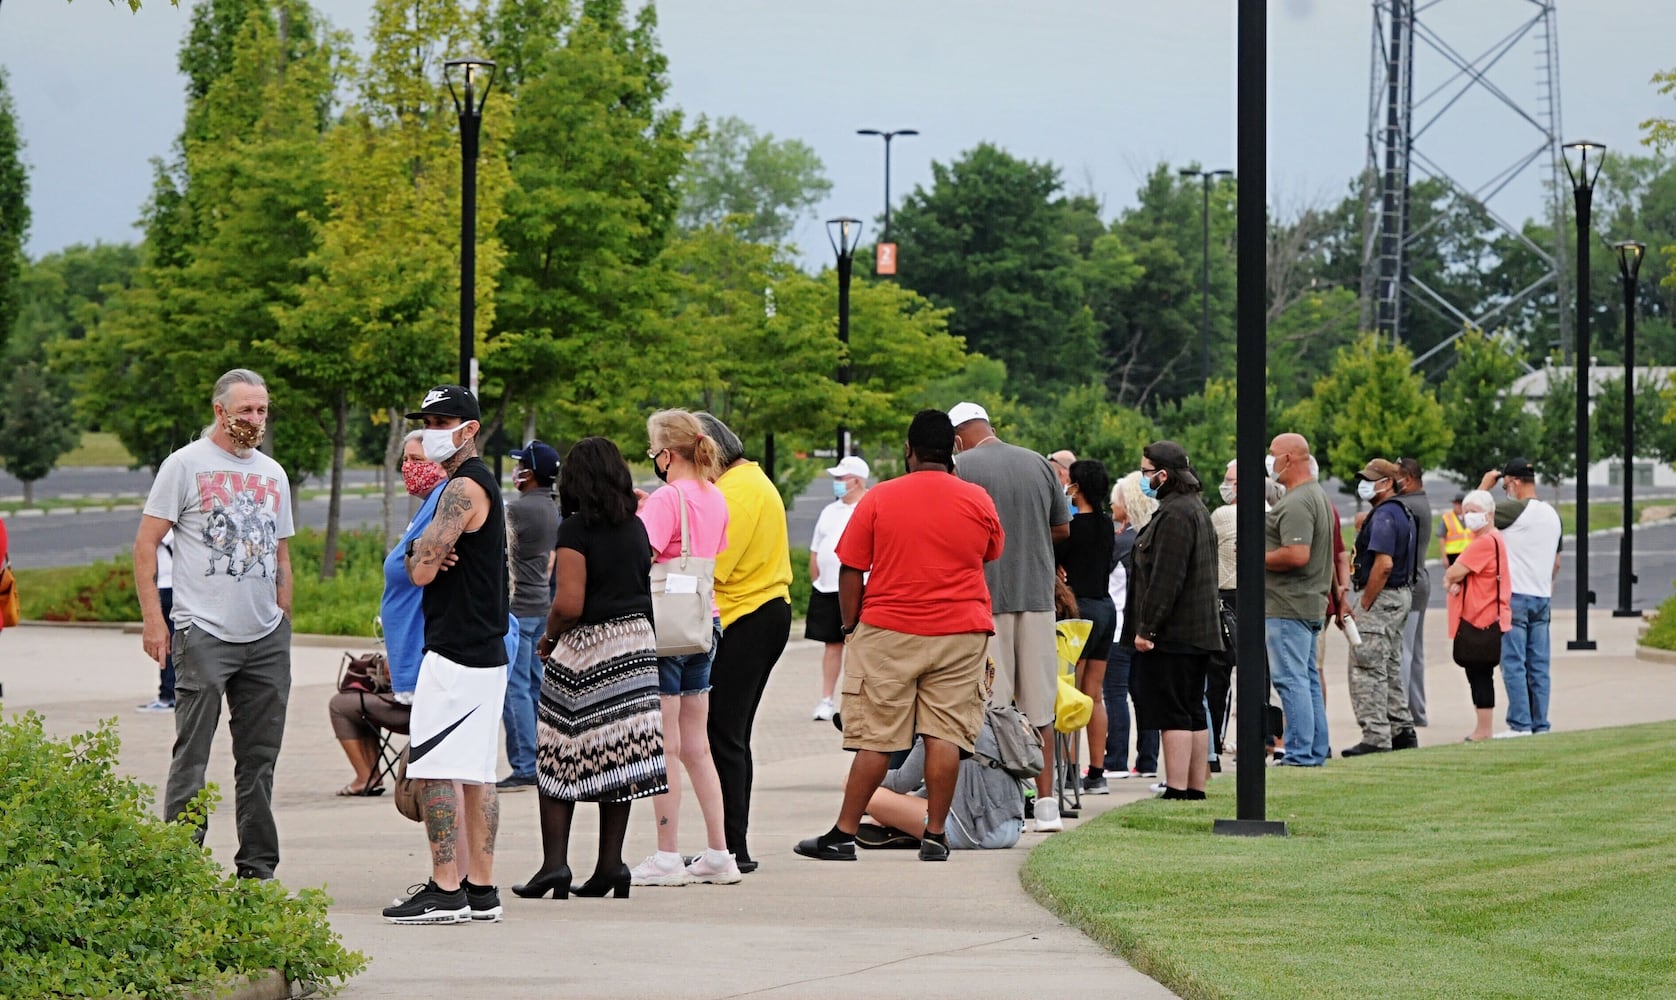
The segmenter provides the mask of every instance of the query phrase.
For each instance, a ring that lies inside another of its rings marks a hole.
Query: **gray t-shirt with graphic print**
[[[174,524],[173,625],[177,630],[194,624],[222,641],[244,643],[263,638],[280,625],[282,615],[276,600],[277,542],[294,535],[292,502],[287,477],[276,461],[257,451],[245,458],[227,452],[206,438],[192,442],[166,458],[159,469],[143,512]]]

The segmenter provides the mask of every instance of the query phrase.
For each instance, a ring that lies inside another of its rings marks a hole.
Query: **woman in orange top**
[[[1479,627],[1495,624],[1504,635],[1511,627],[1511,570],[1504,541],[1493,524],[1494,500],[1487,491],[1477,490],[1467,494],[1461,503],[1464,525],[1473,539],[1443,576],[1447,587],[1448,635],[1453,638],[1463,620]],[[1493,675],[1494,664],[1465,666],[1476,714],[1476,727],[1465,741],[1474,742],[1490,738],[1495,701]]]

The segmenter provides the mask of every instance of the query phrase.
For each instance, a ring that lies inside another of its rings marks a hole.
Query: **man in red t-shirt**
[[[841,703],[845,748],[855,751],[837,823],[828,833],[798,842],[795,852],[819,860],[855,860],[855,835],[868,802],[886,774],[890,753],[910,748],[916,735],[924,741],[927,814],[920,849],[920,860],[943,861],[949,857],[944,825],[954,792],[961,752],[971,753],[982,722],[983,702],[980,690],[993,623],[983,565],[1000,556],[1005,538],[999,516],[987,490],[953,476],[954,429],[944,411],[919,411],[909,427],[906,455],[908,474],[875,487],[859,501],[838,545],[840,609],[848,642]]]

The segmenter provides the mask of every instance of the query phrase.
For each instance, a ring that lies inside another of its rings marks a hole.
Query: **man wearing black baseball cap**
[[[510,612],[517,619],[519,634],[518,652],[509,668],[507,689],[502,715],[511,774],[497,783],[500,790],[518,790],[536,786],[536,719],[542,670],[535,646],[544,632],[552,601],[551,582],[559,530],[559,516],[552,491],[560,466],[558,451],[538,440],[531,440],[522,448],[509,453],[516,462],[512,478],[519,497],[507,504],[508,546],[511,573]]]
[[[425,647],[412,703],[408,776],[419,782],[433,869],[432,879],[406,900],[384,909],[383,916],[392,923],[419,924],[498,920],[502,911],[493,880],[493,848],[498,830],[496,791],[497,737],[507,678],[508,583],[506,521],[498,482],[478,455],[476,438],[481,428],[479,403],[465,387],[442,384],[430,390],[410,418],[423,422],[422,445],[427,458],[441,465],[448,474],[431,523],[407,547],[404,563],[410,582],[422,588]],[[457,866],[461,825],[466,828],[470,849],[464,860],[468,877],[460,879]],[[457,802],[455,782],[463,786]]]
[[[1548,708],[1550,688],[1550,622],[1552,583],[1558,571],[1562,528],[1558,512],[1536,496],[1536,473],[1528,458],[1518,457],[1508,461],[1502,470],[1488,470],[1478,488],[1488,491],[1500,480],[1508,496],[1496,506],[1495,523],[1507,548],[1512,590],[1512,629],[1503,636],[1501,666],[1507,696],[1506,731],[1494,735],[1498,738],[1522,736],[1549,731]]]

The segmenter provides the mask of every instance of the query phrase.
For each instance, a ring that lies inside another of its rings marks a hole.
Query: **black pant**
[[[1487,666],[1473,666],[1464,668],[1469,683],[1473,704],[1476,709],[1495,708],[1494,664]]]
[[[712,665],[708,731],[712,757],[720,779],[727,847],[741,861],[750,860],[746,842],[754,770],[751,751],[751,737],[754,721],[770,672],[788,643],[792,614],[789,601],[775,599],[733,621],[724,631]]]

